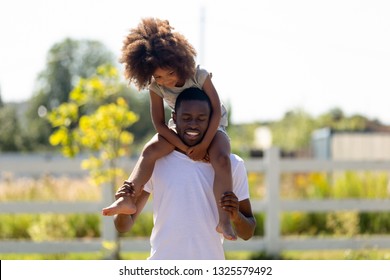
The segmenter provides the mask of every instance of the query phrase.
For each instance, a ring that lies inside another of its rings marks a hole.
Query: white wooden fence
[[[307,172],[329,172],[347,170],[390,171],[390,162],[376,162],[336,161],[305,159],[287,159],[279,157],[279,151],[276,147],[266,151],[264,159],[250,159],[246,160],[247,171],[264,173],[266,182],[266,197],[262,200],[251,200],[254,213],[263,212],[265,216],[264,223],[264,236],[253,238],[247,241],[225,241],[225,251],[264,251],[272,255],[277,255],[284,250],[314,250],[347,249],[390,248],[390,236],[374,236],[333,238],[317,237],[306,238],[301,237],[295,238],[282,236],[280,226],[280,213],[293,211],[308,212],[328,212],[350,210],[361,212],[390,212],[390,199],[357,199],[335,200],[283,200],[280,196],[280,181],[282,173]],[[47,242],[19,241],[0,240],[0,253],[56,253],[102,251],[103,242],[116,240],[116,234],[111,217],[102,217],[102,237],[97,239]],[[63,202],[12,202],[0,203],[0,214],[9,213],[99,213],[102,208],[113,201],[113,191],[108,187],[103,187],[102,192],[103,201],[98,202],[77,202],[73,203]],[[150,247],[148,238],[136,239],[122,238],[120,241],[121,251],[149,251]],[[46,171],[55,170],[61,173],[62,164],[46,164]],[[5,166],[12,167],[12,160],[8,159],[2,160],[0,155],[0,170],[6,170]],[[31,165],[26,162],[24,171],[31,174],[37,164]],[[19,163],[18,168],[23,170],[23,163]],[[145,211],[151,211],[148,204]],[[77,165],[73,164],[73,168],[79,169]],[[133,167],[132,162],[128,167]]]

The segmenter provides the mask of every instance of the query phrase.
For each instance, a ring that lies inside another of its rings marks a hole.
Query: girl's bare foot
[[[127,215],[134,214],[136,211],[136,207],[131,197],[121,197],[118,199],[108,207],[102,209],[102,215],[107,216],[112,216],[118,214],[129,214]]]
[[[224,238],[228,240],[233,240],[231,241],[237,240],[237,236],[233,228],[230,223],[230,221],[229,221],[225,223],[221,222],[220,221],[216,228],[217,232],[223,234]]]

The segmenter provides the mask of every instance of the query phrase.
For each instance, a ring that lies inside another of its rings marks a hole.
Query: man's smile
[[[189,130],[185,131],[186,136],[191,139],[197,138],[200,134],[200,132],[192,130]]]

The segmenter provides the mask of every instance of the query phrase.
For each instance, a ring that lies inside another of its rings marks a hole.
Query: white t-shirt
[[[175,151],[170,154],[158,160],[155,165],[152,177],[145,186],[144,190],[153,194],[153,215],[154,225],[151,236],[151,254],[149,258],[154,260],[175,259],[190,259],[197,260],[224,259],[223,236],[216,231],[218,216],[213,190],[214,171],[211,164],[192,160],[182,153]],[[231,161],[233,180],[233,190],[240,201],[249,198],[247,174],[243,160],[239,157],[231,154]]]

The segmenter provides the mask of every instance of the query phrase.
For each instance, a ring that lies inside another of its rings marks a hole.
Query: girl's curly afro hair
[[[131,29],[129,33],[124,40],[122,50],[122,55],[119,61],[125,65],[125,76],[129,83],[134,82],[139,90],[146,88],[150,84],[153,74],[157,68],[170,69],[176,71],[178,76],[181,80],[185,80],[193,76],[195,72],[195,63],[196,51],[183,35],[177,32],[173,32],[174,27],[171,27],[168,21],[155,18],[144,18],[136,28]]]

